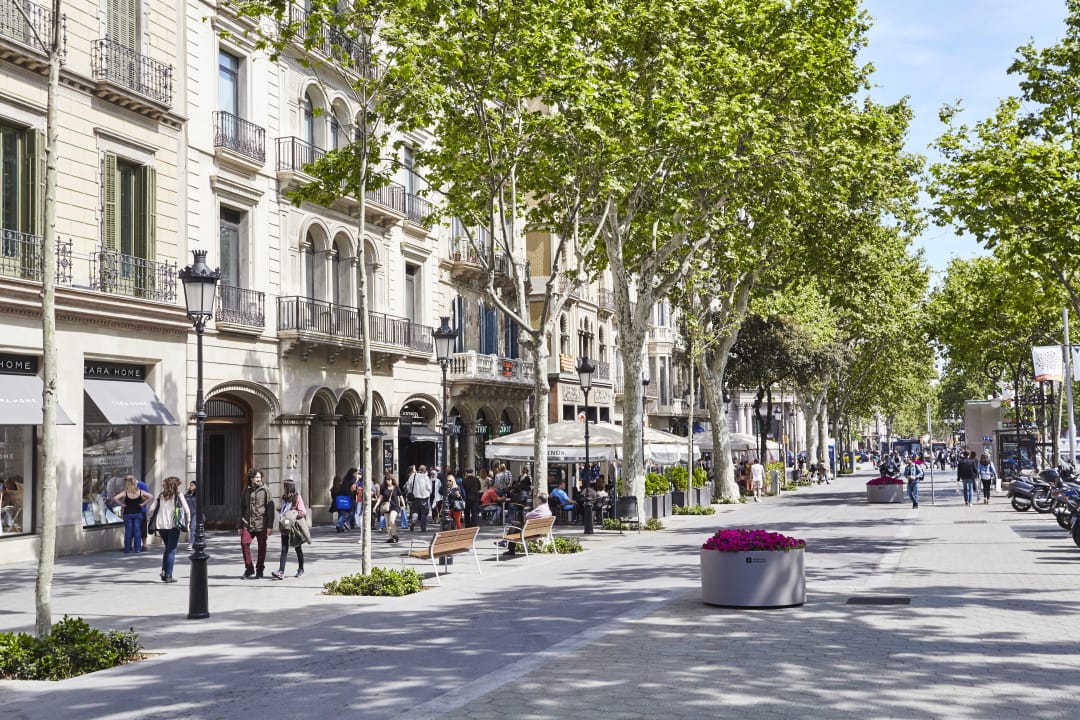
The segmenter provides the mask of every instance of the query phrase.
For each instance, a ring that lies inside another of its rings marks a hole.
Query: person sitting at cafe
[[[498,492],[498,490],[493,483],[489,483],[488,487],[481,496],[480,501],[482,514],[488,515],[490,512],[492,524],[498,524],[502,522],[502,503],[504,499]]]
[[[524,515],[525,520],[536,519],[540,519],[551,516],[552,514],[548,501],[548,495],[542,492],[537,495],[537,502],[536,506]],[[516,555],[516,543],[506,543],[506,555]]]
[[[556,488],[551,491],[551,500],[557,502],[560,508],[564,511],[572,513],[576,510],[577,504],[575,501],[571,500],[566,491],[567,484],[565,480],[561,480]]]

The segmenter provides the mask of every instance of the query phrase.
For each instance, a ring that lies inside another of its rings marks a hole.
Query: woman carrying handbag
[[[288,479],[283,482],[283,491],[279,508],[279,524],[281,536],[281,552],[278,570],[271,573],[272,578],[276,580],[283,580],[290,545],[294,547],[298,563],[298,569],[295,576],[298,578],[304,576],[304,555],[302,549],[302,543],[310,541],[310,532],[307,527],[306,508],[303,500],[296,488],[295,480]]]

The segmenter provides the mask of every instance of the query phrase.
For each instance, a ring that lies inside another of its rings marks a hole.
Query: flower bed
[[[892,485],[902,485],[904,481],[900,478],[888,476],[881,476],[871,480],[866,483],[867,486]]]
[[[904,498],[904,480],[889,476],[882,476],[866,482],[867,503],[893,503],[902,502]]]
[[[794,538],[778,533],[757,529],[739,529],[719,530],[702,545],[702,550],[715,550],[723,552],[770,551],[782,551],[804,549],[806,545],[804,540]]]

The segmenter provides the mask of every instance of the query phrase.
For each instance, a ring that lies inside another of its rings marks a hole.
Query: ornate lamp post
[[[197,375],[195,416],[196,422],[195,471],[197,513],[194,552],[190,557],[191,565],[188,619],[204,619],[209,617],[208,600],[207,565],[209,557],[206,552],[205,531],[205,492],[203,478],[203,454],[205,421],[206,417],[203,393],[203,336],[206,323],[212,315],[220,273],[206,265],[206,251],[197,250],[193,252],[194,263],[180,271],[179,276],[184,288],[187,316],[192,322],[196,333],[197,343],[196,371]]]
[[[641,381],[643,389],[642,398],[643,421],[642,430],[642,455],[643,469],[645,466],[645,448],[644,429],[648,424],[647,420],[648,416],[647,407],[647,391],[651,381],[649,374],[647,363],[643,363]]]
[[[440,326],[432,331],[436,354],[442,373],[442,421],[441,426],[442,458],[445,465],[448,442],[447,411],[447,373],[458,331],[449,326],[449,316],[441,316],[440,321]],[[450,501],[444,492],[442,506],[441,530],[445,531],[452,529],[452,523],[450,511]]]
[[[582,486],[581,499],[583,514],[584,534],[594,534],[593,521],[593,503],[590,491],[592,479],[589,442],[590,438],[589,421],[589,407],[588,398],[596,366],[589,358],[582,356],[578,361],[576,368],[585,400],[585,479]]]

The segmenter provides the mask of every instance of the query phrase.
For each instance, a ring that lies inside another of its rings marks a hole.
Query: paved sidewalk
[[[933,505],[925,482],[920,505],[866,505],[863,484],[869,475],[844,478],[755,504],[717,506],[718,515],[666,519],[668,530],[656,533],[602,533],[587,539],[588,552],[495,564],[490,553],[482,560],[483,576],[460,558],[443,586],[406,598],[330,598],[319,594],[322,581],[355,567],[356,538],[323,533],[312,547],[308,575],[283,582],[242,582],[234,538],[212,553],[211,619],[188,622],[184,584],[165,586],[154,578],[153,558],[132,558],[129,566],[117,553],[63,560],[57,577],[57,614],[76,611],[97,626],[126,627],[131,622],[150,650],[164,653],[151,660],[59,683],[0,683],[0,718],[292,718],[345,712],[350,717],[603,718],[1073,718],[1070,701],[1080,687],[1080,643],[1070,636],[1080,617],[1080,551],[1049,516],[1014,512],[1000,495],[988,506],[963,507],[953,482],[939,477]],[[760,526],[807,538],[807,600],[805,607],[776,611],[729,611],[700,604],[697,547],[717,527]],[[33,567],[0,567],[5,613],[0,613],[0,628],[27,627],[32,618]],[[910,605],[849,604],[851,598],[910,598]],[[385,563],[402,547],[378,549]]]

